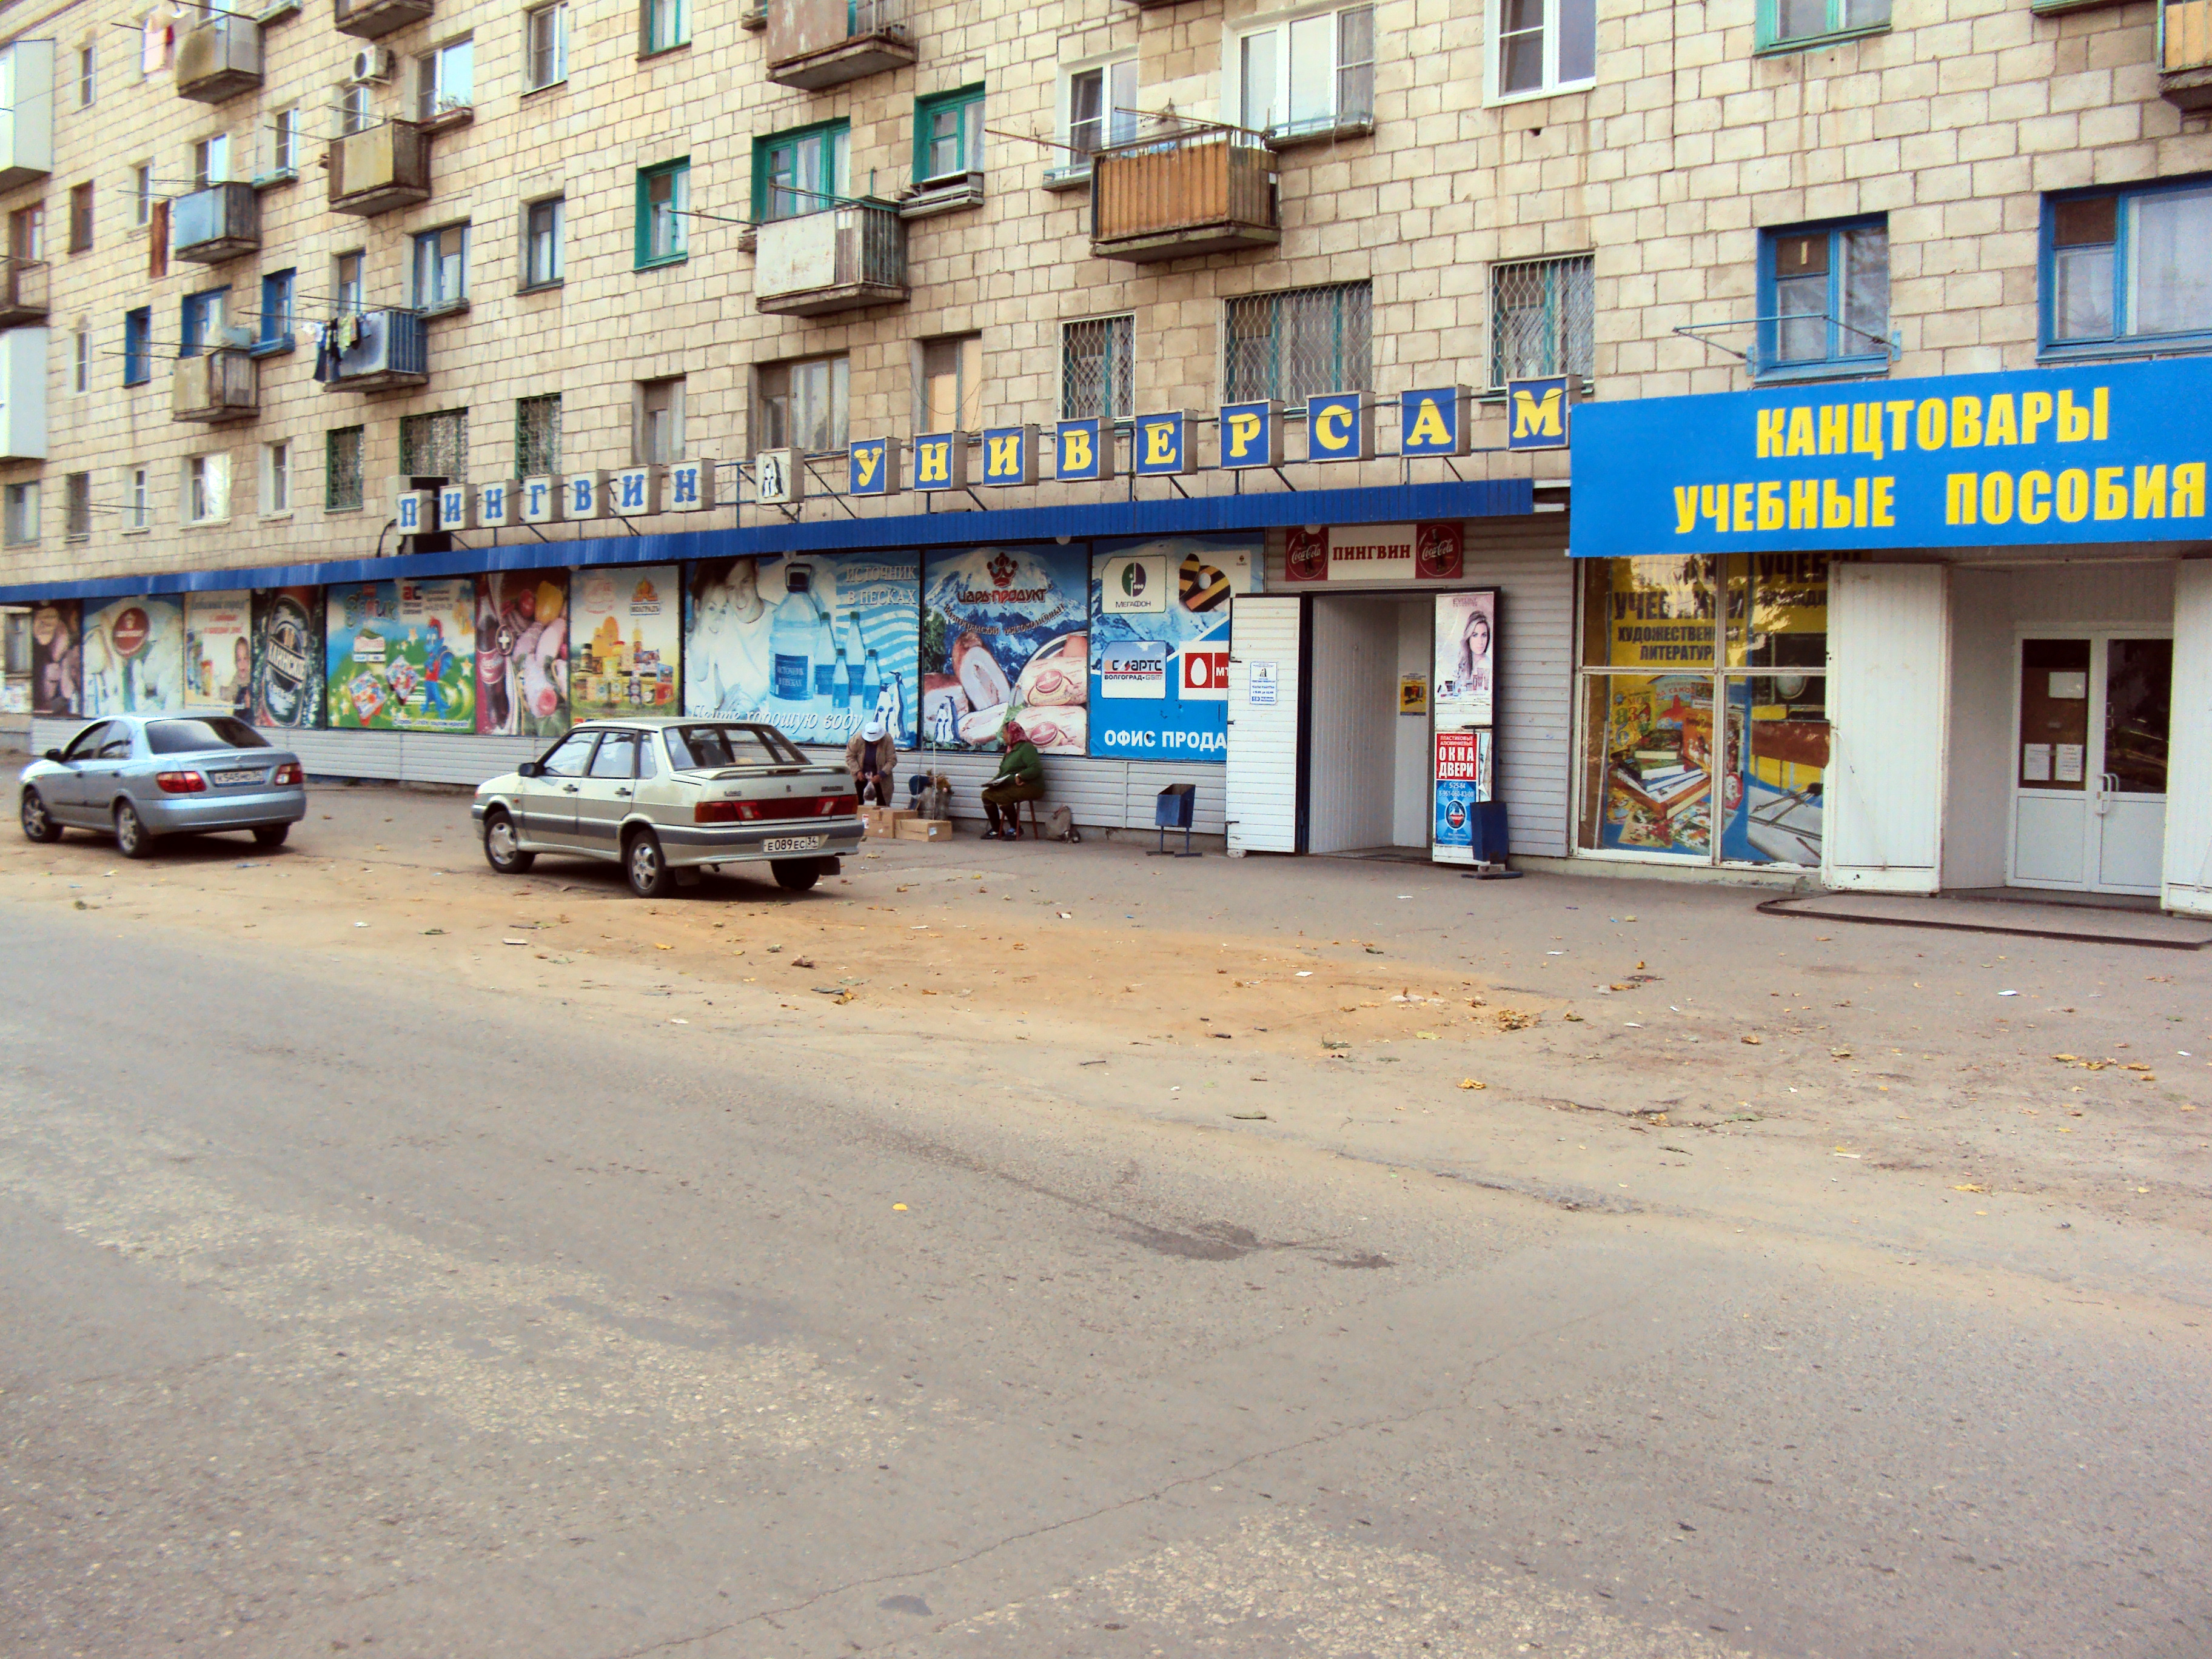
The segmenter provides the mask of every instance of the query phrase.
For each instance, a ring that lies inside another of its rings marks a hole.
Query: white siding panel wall
[[[2166,805],[2163,902],[2167,908],[2192,915],[2212,915],[2212,561],[2190,561],[2177,567],[2173,592],[2174,649],[2170,763]]]
[[[1831,570],[1829,692],[1836,750],[1826,774],[1828,811],[1822,879],[1829,885],[1905,892],[1931,892],[1938,888],[1945,780],[1951,638],[1947,568],[1938,566],[1837,565]]]
[[[1155,763],[1047,754],[1042,757],[1047,793],[1037,807],[1040,821],[1056,805],[1067,805],[1078,826],[1092,829],[1152,827],[1157,792],[1169,784],[1188,782],[1196,786],[1196,832],[1218,836],[1223,833],[1223,766],[1202,763]],[[955,821],[983,821],[980,789],[997,772],[999,751],[915,750],[900,753],[896,783],[896,800],[904,806],[911,778],[923,769],[946,775],[953,790],[952,813]],[[842,763],[842,751],[823,748],[809,750],[815,758]]]

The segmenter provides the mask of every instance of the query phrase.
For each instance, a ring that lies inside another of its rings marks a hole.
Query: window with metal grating
[[[365,428],[359,426],[327,430],[325,453],[326,475],[325,511],[358,510],[363,504],[363,459]]]
[[[1579,255],[1497,264],[1492,267],[1491,386],[1500,388],[1510,380],[1568,374],[1589,380],[1594,374],[1594,257]]]
[[[516,476],[522,477],[550,476],[558,473],[561,468],[562,398],[558,392],[515,400],[515,434]]]
[[[1232,299],[1227,305],[1224,386],[1227,403],[1275,398],[1297,404],[1316,394],[1370,389],[1370,284],[1357,282]]]
[[[410,477],[441,477],[454,482],[467,478],[466,410],[455,410],[404,416],[400,423],[400,472]]]
[[[1062,418],[1070,419],[1097,417],[1126,419],[1133,416],[1133,317],[1124,315],[1063,325]]]

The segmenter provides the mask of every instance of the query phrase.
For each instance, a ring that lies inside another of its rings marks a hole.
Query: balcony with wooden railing
[[[258,366],[247,349],[229,346],[205,349],[176,362],[173,380],[172,416],[173,421],[214,423],[252,419],[258,414]]]
[[[47,319],[50,309],[48,267],[44,262],[0,256],[0,329],[40,324]]]
[[[1092,226],[1091,249],[1094,257],[1145,263],[1280,243],[1276,158],[1256,135],[1237,129],[1211,127],[1157,136],[1100,149],[1091,158]]]
[[[765,52],[769,79],[780,84],[810,90],[818,90],[915,63],[918,53],[907,19],[907,0],[768,0],[765,8]]]
[[[377,39],[431,16],[433,9],[432,0],[334,0],[334,25],[338,32],[362,39]]]
[[[2166,0],[2160,11],[2159,57],[2161,95],[2170,103],[2184,112],[2198,112],[2212,110],[2212,0]]]
[[[391,118],[364,131],[341,137],[334,142],[329,153],[329,204],[333,211],[369,217],[425,201],[430,197],[429,138],[418,123]]]
[[[907,265],[907,224],[894,204],[873,201],[842,202],[823,210],[763,224],[757,230],[755,277],[757,308],[763,313],[808,316],[907,301],[909,295]]]

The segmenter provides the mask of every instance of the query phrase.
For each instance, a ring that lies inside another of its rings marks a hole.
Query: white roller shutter
[[[1840,565],[1832,566],[1829,625],[1832,758],[1826,773],[1823,879],[1830,886],[1902,892],[1934,892],[1938,887],[1947,762],[1950,639],[1948,571],[1941,566]]]
[[[1230,669],[1226,780],[1228,847],[1232,857],[1252,852],[1297,852],[1301,598],[1245,595],[1237,599]],[[1255,702],[1250,695],[1256,665],[1264,700]],[[1272,702],[1265,688],[1272,683]]]

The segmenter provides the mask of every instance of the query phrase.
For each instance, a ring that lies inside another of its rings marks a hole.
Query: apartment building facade
[[[2102,365],[2193,376],[2206,318],[2198,231],[2212,169],[2197,5],[1975,0],[1410,0],[1279,9],[1261,0],[929,4],[921,0],[575,0],[538,7],[407,0],[237,11],[82,4],[0,8],[10,108],[0,190],[11,231],[0,359],[0,601],[17,605],[41,741],[115,696],[238,706],[263,716],[272,628],[307,647],[299,739],[324,770],[471,779],[501,768],[580,714],[637,704],[767,715],[828,742],[879,706],[957,781],[980,771],[1008,708],[1047,725],[1054,785],[1086,823],[1147,823],[1158,787],[1197,783],[1200,823],[1244,851],[1465,848],[1468,818],[1521,856],[1838,873],[1831,842],[1851,585],[1877,568],[1937,570],[1919,623],[1944,662],[1941,730],[1972,703],[1979,766],[2002,765],[2002,681],[2087,558],[2107,560],[2141,603],[2099,617],[2069,773],[2109,773],[2090,726],[2157,676],[2138,644],[2193,616],[2186,477],[2164,536],[2091,548],[1840,538],[1584,542],[1577,502],[1673,474],[1708,487],[1735,409],[1850,404],[1853,381],[2059,376]],[[1899,797],[1979,790],[1936,755],[1881,763]],[[1619,404],[1679,411],[1595,446]],[[1966,631],[1982,626],[1975,696],[1951,695]]]

